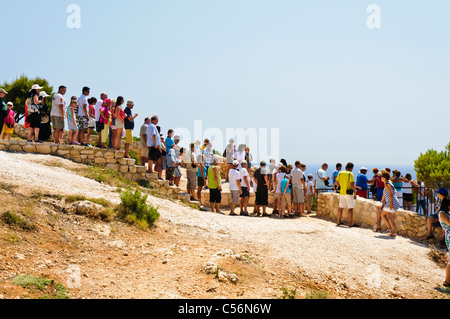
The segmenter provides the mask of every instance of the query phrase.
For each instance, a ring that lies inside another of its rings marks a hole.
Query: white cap
[[[359,170],[361,171],[365,171],[363,170],[368,171],[368,169],[364,167],[363,167]]]
[[[51,95],[48,95],[45,91],[41,91],[39,94],[40,97],[48,97]]]
[[[8,102],[7,105],[12,106],[13,106],[13,103],[12,102]]]
[[[239,167],[239,161],[235,160],[234,162],[233,160],[233,166],[237,167],[238,165]]]
[[[247,164],[247,161],[243,160],[239,163],[242,164],[240,165]]]
[[[34,84],[30,90],[30,92],[33,90],[40,90],[44,88],[42,86],[41,88],[38,84]]]

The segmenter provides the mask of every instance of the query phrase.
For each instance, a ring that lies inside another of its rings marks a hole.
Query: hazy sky
[[[68,88],[67,96],[80,95],[82,86],[89,85],[97,98],[102,91],[108,92],[111,99],[121,95],[136,102],[135,112],[140,113],[136,127],[140,126],[145,116],[158,115],[165,134],[169,128],[185,128],[194,132],[194,120],[203,120],[203,130],[211,127],[220,129],[225,134],[227,128],[280,129],[279,146],[280,156],[292,161],[299,159],[305,163],[344,162],[352,161],[358,165],[386,164],[411,165],[420,154],[430,148],[442,150],[449,141],[450,42],[448,36],[450,29],[450,2],[446,0],[424,1],[360,1],[243,0],[77,1],[18,1],[2,1],[1,10],[2,49],[0,55],[0,82],[13,80],[21,74],[45,77],[55,88],[64,83]],[[381,10],[381,29],[370,29],[367,25],[367,6],[377,4]],[[67,8],[72,2],[81,8],[81,28],[69,28]]]

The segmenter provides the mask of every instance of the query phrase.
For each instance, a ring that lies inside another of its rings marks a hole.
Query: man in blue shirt
[[[362,167],[359,174],[357,177],[357,181],[356,186],[358,190],[357,192],[358,196],[363,198],[367,198],[369,189],[368,187],[368,183],[369,181],[366,175],[367,171],[368,171],[367,168],[363,167],[363,169]]]
[[[161,142],[161,138],[158,130],[156,126],[159,121],[157,116],[153,116],[147,130],[147,145],[149,149],[148,162],[148,173],[153,173],[153,164],[155,164],[154,170],[158,173],[159,179],[162,179],[162,159]]]

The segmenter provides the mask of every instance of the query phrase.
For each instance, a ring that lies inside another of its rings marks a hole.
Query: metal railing
[[[429,216],[435,213],[436,204],[438,201],[434,191],[428,188],[420,187],[422,188],[410,187],[403,187],[398,189],[397,190],[397,197],[400,203],[400,207],[405,210],[411,211],[423,216]],[[367,197],[364,198],[376,201],[381,201],[383,194],[380,195],[378,191],[384,191],[384,188],[371,187],[364,189],[357,189],[357,195],[362,194],[359,192],[367,192]],[[316,189],[316,194],[330,192],[339,193],[339,191],[335,191],[331,187],[325,188]],[[405,194],[411,194],[412,196],[411,201],[405,199]]]

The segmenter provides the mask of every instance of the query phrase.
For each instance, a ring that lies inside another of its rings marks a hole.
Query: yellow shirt
[[[347,195],[347,190],[352,188],[350,184],[355,182],[353,173],[349,171],[345,170],[347,171],[340,172],[337,178],[336,177],[336,181],[338,181],[340,186],[340,194],[343,195]]]

